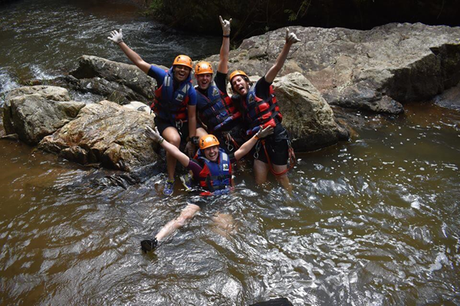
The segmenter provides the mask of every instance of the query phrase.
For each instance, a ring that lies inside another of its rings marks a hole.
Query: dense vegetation
[[[146,0],[152,15],[158,20],[174,28],[209,33],[220,33],[220,27],[216,16],[221,15],[225,18],[233,18],[234,38],[242,38],[258,34],[287,25],[294,25],[328,27],[344,27],[356,29],[369,29],[376,26],[392,22],[420,22],[428,24],[460,25],[460,1],[454,0],[317,0],[283,0],[257,0],[253,1],[223,0],[192,0],[186,1],[180,0]]]

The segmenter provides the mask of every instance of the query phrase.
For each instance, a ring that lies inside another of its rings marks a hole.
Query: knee
[[[177,147],[179,147],[181,139],[180,135],[179,134],[176,130],[172,128],[168,128],[163,134],[163,137],[170,143],[176,146]]]
[[[181,140],[181,138],[179,134],[175,135],[174,135],[169,138],[171,139],[167,141],[169,142],[174,145],[174,146],[179,147]]]

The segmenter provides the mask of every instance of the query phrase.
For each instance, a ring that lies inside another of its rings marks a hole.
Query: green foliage
[[[302,18],[306,15],[311,4],[312,0],[305,0],[301,2],[300,6],[297,11],[295,11],[292,9],[285,9],[284,11],[287,15],[288,13],[288,21],[293,22],[298,20]]]
[[[146,13],[150,15],[156,15],[160,14],[163,9],[164,9],[164,5],[163,0],[152,0],[149,2],[149,6]]]
[[[458,24],[460,9],[459,1],[405,0],[387,0],[383,1],[369,0],[282,0],[256,0],[252,1],[242,0],[145,0],[149,5],[153,17],[158,21],[176,29],[219,35],[221,31],[217,16],[222,15],[225,19],[232,18],[232,42],[285,26],[294,26],[345,27],[359,29],[368,29],[378,25],[393,22],[421,22],[431,24],[441,24],[442,20],[449,24]]]

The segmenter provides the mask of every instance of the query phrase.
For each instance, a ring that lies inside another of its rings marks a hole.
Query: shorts
[[[181,137],[182,141],[185,141],[189,134],[188,126],[188,122],[186,121],[176,121],[174,125],[171,121],[162,119],[158,117],[155,117],[154,122],[155,120],[155,125],[160,133],[162,135],[165,129],[169,127],[175,127]]]
[[[208,211],[211,208],[218,210],[220,210],[228,204],[229,200],[229,190],[228,190],[221,194],[216,194],[205,196],[201,195],[201,191],[196,191],[189,199],[186,203],[199,206],[202,211],[206,206]]]
[[[255,148],[254,155],[255,160],[259,160],[265,163],[269,163],[267,157],[267,153],[271,164],[278,165],[287,165],[289,156],[289,147],[287,139],[279,140],[275,141],[274,137],[267,137],[265,140],[265,149],[261,142],[258,143]]]

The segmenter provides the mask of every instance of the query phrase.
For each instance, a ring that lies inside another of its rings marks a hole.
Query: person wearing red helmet
[[[241,123],[241,113],[236,109],[226,91],[230,42],[230,24],[232,19],[226,20],[219,16],[223,32],[223,39],[220,51],[219,63],[216,74],[213,81],[214,70],[210,62],[202,61],[198,62],[195,67],[195,75],[197,83],[195,87],[197,94],[197,105],[198,117],[203,125],[197,129],[197,136],[205,135],[209,132],[216,136],[221,142],[227,144],[224,148],[229,152],[235,150],[242,142],[238,134],[239,128],[238,128]]]
[[[155,114],[155,125],[159,130],[161,134],[166,139],[175,146],[179,148],[181,141],[195,136],[196,132],[196,92],[191,83],[192,59],[186,55],[178,55],[174,60],[172,67],[166,71],[158,67],[145,62],[139,55],[124,43],[123,38],[122,30],[118,31],[112,31],[108,39],[116,43],[130,60],[139,68],[157,81],[157,86],[154,102],[151,107]],[[171,195],[174,189],[176,160],[171,154],[166,153],[168,179],[163,190],[164,195]],[[189,141],[186,147],[186,151],[192,156],[195,150],[193,144]]]
[[[287,132],[281,124],[282,116],[278,106],[272,85],[272,83],[284,64],[292,44],[300,41],[295,34],[286,29],[286,41],[282,50],[278,56],[274,65],[266,72],[265,76],[258,80],[255,85],[251,86],[250,80],[245,72],[241,70],[234,71],[230,74],[229,79],[234,94],[233,98],[235,103],[240,106],[244,114],[244,120],[248,123],[249,127],[246,134],[251,135],[256,133],[259,129],[270,126],[274,127],[274,133],[269,137],[256,146],[255,151],[254,170],[256,183],[260,185],[266,182],[269,170],[273,173],[284,188],[290,192],[292,189],[287,174],[288,168],[287,163],[291,149],[289,143],[289,137]]]
[[[228,193],[231,189],[233,185],[231,163],[240,159],[252,149],[259,139],[265,138],[273,133],[273,127],[268,127],[261,129],[242,145],[230,156],[223,149],[219,147],[219,141],[214,135],[208,134],[199,138],[199,149],[194,159],[190,158],[176,147],[163,138],[156,127],[154,130],[147,126],[146,129],[146,135],[152,140],[160,144],[164,149],[175,157],[181,164],[192,172],[194,180],[198,182],[201,190],[200,196],[219,195]],[[187,203],[187,205],[182,211],[179,217],[169,222],[158,232],[154,238],[141,241],[141,249],[145,252],[150,251],[157,247],[162,240],[173,233],[179,228],[185,225],[201,208],[202,204],[196,203]]]

